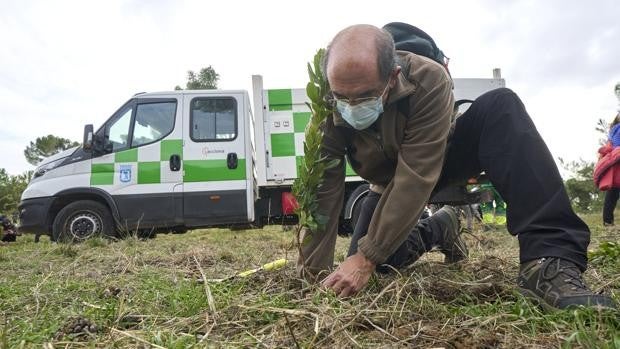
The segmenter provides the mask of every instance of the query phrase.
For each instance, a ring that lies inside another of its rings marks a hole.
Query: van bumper
[[[21,233],[49,234],[49,221],[48,223],[49,210],[55,198],[56,197],[42,197],[40,198],[35,198],[23,200],[20,203],[18,207],[20,224],[17,230]]]

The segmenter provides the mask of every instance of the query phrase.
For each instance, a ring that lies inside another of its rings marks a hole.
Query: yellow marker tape
[[[255,273],[261,270],[265,270],[268,271],[280,269],[286,265],[287,261],[286,259],[278,259],[278,260],[265,264],[259,268],[249,270],[238,273],[236,276],[245,277]]]
[[[285,266],[287,262],[287,260],[285,259],[280,259],[266,264],[261,267],[265,270],[276,270],[281,268]]]

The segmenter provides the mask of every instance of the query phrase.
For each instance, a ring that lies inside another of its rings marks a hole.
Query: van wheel
[[[53,222],[52,231],[54,240],[58,242],[70,243],[73,242],[80,242],[95,236],[101,236],[112,237],[114,233],[113,219],[107,207],[98,202],[89,200],[82,200],[71,203],[63,208],[57,215]]]
[[[361,209],[362,204],[369,190],[369,185],[365,183],[358,186],[349,196],[348,201],[356,200],[350,203],[352,205],[351,218],[345,221],[344,227],[340,229],[340,234],[345,236],[352,235],[360,215]],[[349,202],[347,202],[347,206],[349,206]]]
[[[354,231],[360,216],[362,204],[365,198],[365,196],[361,198],[356,203],[353,208],[350,223],[351,229],[351,233],[352,235]]]

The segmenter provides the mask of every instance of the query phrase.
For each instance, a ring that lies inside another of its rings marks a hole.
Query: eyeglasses
[[[357,105],[362,103],[375,101],[383,96],[387,90],[389,86],[389,80],[385,87],[379,95],[371,97],[365,97],[352,99],[346,98],[341,98],[334,96],[331,90],[327,96],[326,95],[326,100],[330,105],[335,106],[337,102],[345,103],[349,105]]]

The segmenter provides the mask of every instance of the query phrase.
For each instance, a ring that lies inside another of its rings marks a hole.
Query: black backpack
[[[391,22],[382,27],[392,35],[396,50],[411,52],[431,59],[442,65],[446,70],[450,77],[450,73],[448,68],[449,58],[438,47],[432,37],[422,30],[410,24],[399,22]],[[464,99],[455,101],[455,109],[458,109],[460,105],[474,102],[471,100]],[[399,104],[399,109],[404,115],[408,115],[408,103],[405,110]]]
[[[383,29],[389,32],[392,36],[394,40],[396,50],[408,51],[431,59],[442,65],[449,73],[448,66],[449,58],[444,55],[443,51],[438,48],[432,37],[422,30],[410,24],[399,22],[393,22],[385,25]]]

